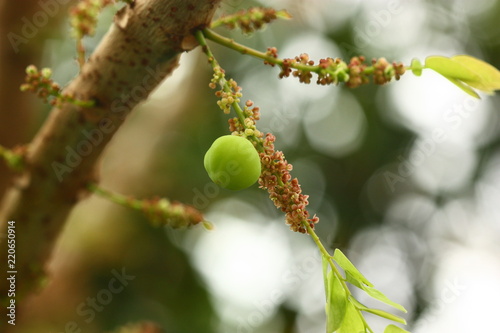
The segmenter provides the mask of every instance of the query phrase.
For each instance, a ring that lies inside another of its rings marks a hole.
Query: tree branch
[[[44,265],[49,257],[55,242],[73,206],[86,194],[85,185],[96,178],[95,165],[105,147],[133,107],[145,99],[158,84],[177,67],[180,54],[197,46],[191,33],[196,28],[208,25],[220,0],[136,0],[132,5],[128,5],[116,14],[114,23],[98,47],[85,64],[81,72],[63,91],[81,100],[94,100],[95,106],[91,108],[81,108],[68,103],[53,109],[49,117],[29,147],[26,160],[27,167],[7,196],[0,213],[1,232],[6,235],[7,221],[16,221],[16,260],[15,269],[17,273],[16,296],[17,301],[34,290],[45,275]],[[7,240],[3,237],[1,251],[2,274],[9,270],[6,266]],[[3,282],[0,291],[1,297],[6,297],[8,287]]]

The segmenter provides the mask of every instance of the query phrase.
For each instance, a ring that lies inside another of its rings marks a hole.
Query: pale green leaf
[[[407,312],[405,308],[401,305],[397,303],[392,301],[380,291],[372,287],[362,285],[362,289],[369,295],[374,298],[401,311],[405,313]]]
[[[364,285],[364,283],[362,283],[351,275],[347,270],[345,273],[346,277],[346,281],[351,284],[359,288],[360,289],[362,289],[362,285]]]
[[[462,81],[473,81],[477,82],[481,80],[481,77],[461,63],[459,63],[450,58],[441,56],[431,56],[426,58],[425,67],[433,70],[449,79],[456,79]]]
[[[476,98],[480,97],[473,88],[480,90],[489,94],[491,94],[500,89],[500,71],[493,66],[479,59],[465,55],[459,55],[449,58],[441,56],[431,56],[426,59],[424,68],[428,68],[433,70],[442,75],[470,95]]]
[[[346,302],[346,313],[344,319],[341,324],[341,327],[337,331],[337,333],[354,333],[365,332],[365,325],[362,317],[360,313],[356,308],[351,302]],[[330,333],[332,332],[327,332]]]
[[[483,91],[492,93],[496,90],[500,90],[500,71],[493,66],[479,59],[470,56],[464,55],[460,55],[450,58],[454,61],[466,67],[480,77],[480,81],[476,81],[462,80],[467,84],[475,88]]]
[[[382,310],[369,308],[366,310],[365,311],[379,316],[393,321],[396,322],[406,325],[406,321],[405,319],[401,317],[387,312]]]
[[[369,295],[374,298],[403,312],[407,312],[405,308],[399,304],[392,301],[380,291],[374,288],[373,284],[372,284],[363,276],[340,250],[336,249],[333,257],[336,262],[345,270],[346,276],[346,280],[353,285],[365,291]]]
[[[347,295],[341,282],[337,276],[335,275],[333,271],[330,271],[327,278],[328,282],[327,311],[326,313],[327,317],[327,332],[334,332],[340,327],[343,320],[346,314],[347,299]]]
[[[364,305],[352,297],[351,296],[349,300],[358,310],[363,311],[371,313],[387,319],[404,324],[406,324],[406,320],[398,316],[387,312],[382,310],[370,308]]]
[[[338,265],[346,272],[346,276],[348,272],[349,273],[351,278],[358,281],[363,284],[373,287],[373,284],[368,281],[350,261],[338,248],[334,252],[333,258]]]
[[[468,94],[473,97],[480,99],[480,97],[474,89],[473,89],[468,85],[459,80],[455,79],[448,78],[448,80],[454,84]]]
[[[410,333],[410,332],[403,329],[397,326],[390,324],[392,325],[388,325],[384,331],[384,333]]]

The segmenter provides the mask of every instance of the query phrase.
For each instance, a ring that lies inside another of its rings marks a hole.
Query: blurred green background
[[[344,87],[303,85],[291,78],[278,80],[278,70],[250,57],[213,45],[213,52],[228,74],[243,87],[244,100],[251,99],[262,109],[259,130],[277,135],[277,148],[283,150],[306,194],[310,195],[310,212],[319,216],[318,235],[330,249],[340,248],[377,287],[409,311],[405,316],[413,333],[454,332],[497,332],[495,317],[500,290],[500,179],[499,96],[485,96],[477,102],[438,75],[425,71],[421,78],[407,72],[401,80],[382,87],[370,85],[351,90]],[[182,231],[153,228],[140,215],[96,197],[87,198],[77,206],[58,245],[50,266],[55,276],[46,289],[32,301],[19,332],[68,332],[68,322],[85,332],[111,331],[124,324],[144,320],[153,321],[170,333],[219,332],[324,333],[324,296],[319,255],[310,238],[289,231],[281,214],[257,185],[239,193],[213,187],[203,168],[203,154],[217,137],[228,134],[227,117],[218,109],[213,91],[207,87],[212,73],[200,49],[182,56],[180,68],[131,114],[106,151],[101,168],[102,184],[105,188],[142,198],[158,195],[197,206],[216,227],[210,232],[200,227]],[[266,30],[250,36],[219,30],[238,41],[261,50],[276,45],[281,57],[292,57],[306,51],[314,60],[324,57],[381,57],[409,64],[414,57],[424,60],[426,56],[467,54],[483,59],[500,69],[500,0],[409,1],[295,0],[257,1],[228,0],[220,7],[220,15],[252,6],[269,6],[288,9],[294,20],[273,23]],[[70,36],[64,10],[39,35],[21,48],[20,67],[33,62],[40,67],[53,67],[55,80],[65,85],[77,74],[73,40]],[[25,95],[31,127],[21,129],[25,141],[35,134],[50,108]],[[112,22],[113,8],[102,14],[96,37],[85,41],[89,54]],[[131,278],[119,293],[106,292],[117,272],[125,272]],[[374,330],[380,333],[388,322],[367,315]],[[367,305],[388,309],[360,294],[355,294]],[[13,112],[6,107],[1,112]]]

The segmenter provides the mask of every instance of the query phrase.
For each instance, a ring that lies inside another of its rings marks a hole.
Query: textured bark
[[[17,274],[16,299],[19,300],[37,287],[40,280],[45,277],[44,265],[49,257],[54,244],[73,206],[86,194],[85,187],[88,182],[95,179],[95,165],[104,148],[134,106],[145,99],[158,84],[177,67],[179,54],[194,47],[192,30],[209,23],[220,0],[136,0],[133,5],[124,7],[115,17],[115,22],[82,69],[80,75],[66,87],[65,92],[83,100],[95,100],[97,105],[92,108],[81,108],[68,104],[55,108],[29,147],[27,158],[27,169],[18,179],[6,198],[0,213],[1,232],[6,233],[6,221],[16,221],[16,266]],[[5,256],[8,251],[2,238],[1,258],[1,274],[7,271]],[[0,289],[1,298],[7,296],[4,283]]]

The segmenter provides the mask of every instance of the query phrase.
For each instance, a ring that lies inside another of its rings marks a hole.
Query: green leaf
[[[431,56],[426,58],[425,64],[424,68],[428,68],[433,70],[442,75],[470,95],[479,99],[479,95],[475,92],[473,88],[480,90],[489,94],[493,94],[496,90],[500,90],[500,71],[493,66],[479,59],[465,55],[459,55],[449,58],[441,56]]]
[[[356,308],[362,311],[368,312],[379,316],[390,320],[404,324],[406,324],[406,323],[405,319],[393,314],[387,312],[382,310],[370,308],[364,305],[352,297],[350,297],[349,300]]]
[[[358,333],[366,331],[364,322],[362,317],[360,313],[356,308],[351,302],[346,302],[346,312],[345,317],[341,324],[341,326],[336,333]],[[329,330],[328,333],[332,333]]]
[[[433,70],[449,79],[451,78],[460,80],[461,81],[479,81],[480,77],[471,70],[464,65],[457,62],[450,58],[441,56],[431,56],[426,58],[425,67]]]
[[[479,99],[480,97],[477,93],[476,91],[466,84],[461,81],[454,79],[448,78],[448,80],[455,84],[457,86],[471,96]]]
[[[373,287],[373,284],[366,279],[359,271],[342,252],[338,249],[337,248],[334,252],[333,258],[338,265],[346,272],[346,277],[348,272],[350,275],[349,279],[352,281],[353,280],[359,281],[359,283],[364,284],[368,286]]]
[[[374,298],[401,311],[405,313],[407,312],[405,308],[401,305],[397,303],[392,301],[380,291],[372,287],[362,285],[362,289],[369,295]]]
[[[401,317],[387,312],[382,310],[370,308],[369,308],[365,310],[365,311],[379,316],[393,321],[396,322],[406,325],[406,321],[405,319]]]
[[[333,259],[344,269],[346,276],[346,280],[353,285],[365,291],[369,295],[374,298],[403,312],[407,312],[405,308],[401,305],[397,303],[392,301],[380,291],[374,288],[373,284],[368,281],[355,267],[349,260],[340,250],[336,249],[334,253]]]
[[[359,289],[363,289],[362,286],[365,283],[362,283],[354,277],[347,271],[345,273],[346,277],[346,281],[351,284],[359,288]]]
[[[328,274],[328,292],[326,309],[327,321],[327,332],[334,332],[338,330],[342,323],[345,317],[346,313],[347,299],[347,295],[341,282],[337,276],[332,270]]]
[[[466,82],[466,83],[475,88],[487,92],[493,92],[500,89],[500,71],[493,66],[479,59],[470,56],[464,55],[458,55],[451,58],[454,61],[466,67],[475,73],[480,77],[480,81]]]
[[[388,325],[384,331],[384,333],[410,333],[410,332],[403,329],[397,326],[390,324],[392,325]]]

